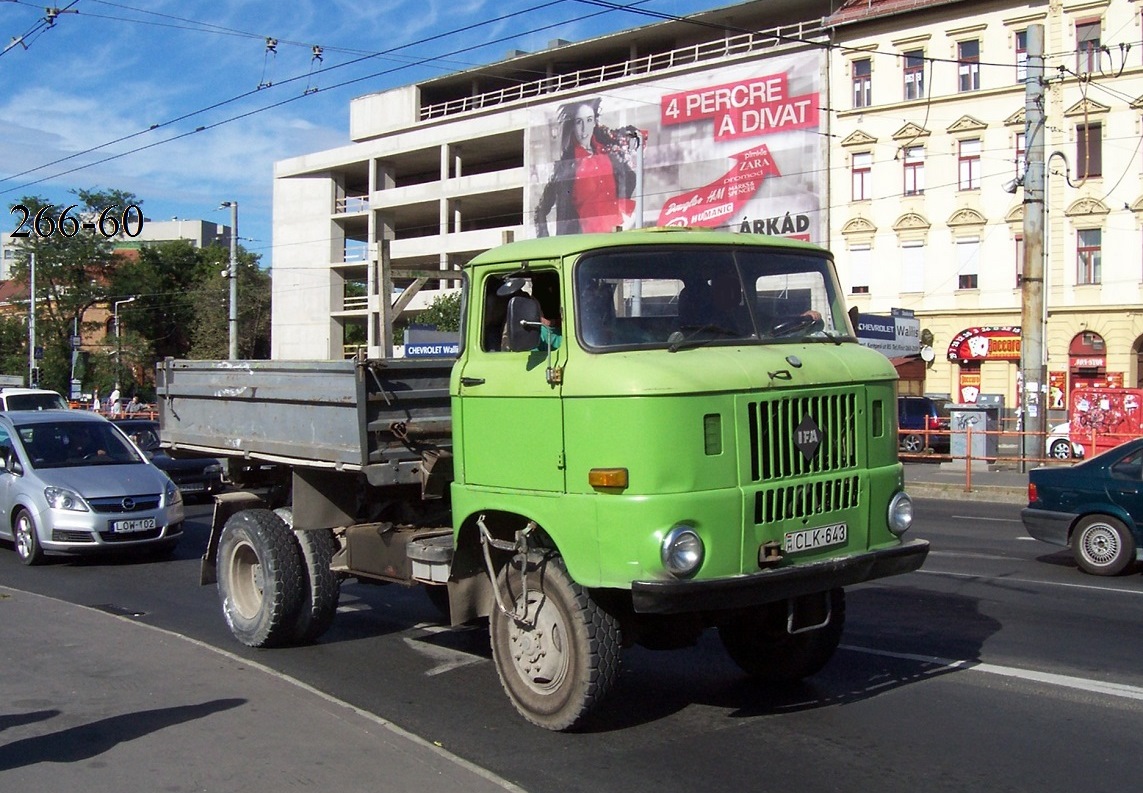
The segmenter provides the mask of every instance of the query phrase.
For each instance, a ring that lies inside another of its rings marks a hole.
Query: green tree
[[[226,359],[229,355],[229,278],[220,277],[219,272],[229,267],[229,250],[219,245],[212,245],[201,250],[201,259],[196,276],[196,285],[190,296],[194,307],[194,317],[190,331],[189,357],[201,359]],[[268,358],[270,349],[270,311],[271,305],[270,274],[258,267],[258,256],[238,246],[238,313],[238,358]]]
[[[106,303],[115,296],[109,291],[110,276],[115,266],[112,244],[104,234],[113,230],[112,220],[100,221],[113,216],[116,223],[129,205],[141,212],[141,202],[133,193],[117,190],[81,190],[71,191],[77,200],[66,204],[55,204],[40,196],[25,196],[18,205],[26,207],[31,219],[23,227],[30,235],[19,240],[19,254],[11,271],[11,278],[24,283],[29,283],[29,265],[34,254],[36,293],[36,344],[44,350],[40,363],[42,385],[68,393],[72,361],[71,338],[79,329],[80,333],[98,331],[99,324],[88,320],[87,313],[93,306]],[[81,228],[84,221],[95,224],[95,231]]]
[[[437,296],[430,306],[421,312],[415,319],[415,324],[435,326],[439,331],[459,331],[460,327],[461,293],[459,291]]]
[[[17,316],[0,316],[0,373],[11,375],[26,376],[28,371],[28,358],[27,349],[28,333],[24,318]]]

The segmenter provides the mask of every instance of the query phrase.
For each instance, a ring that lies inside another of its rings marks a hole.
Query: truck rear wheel
[[[220,537],[217,564],[217,576],[220,600],[227,623],[235,637],[248,646],[257,647],[279,646],[292,641],[305,589],[302,553],[292,531],[281,518],[266,509],[251,509],[237,512],[227,520]]]
[[[331,568],[332,559],[337,549],[337,543],[329,529],[293,532],[301,551],[304,573],[304,591],[293,633],[293,640],[298,643],[313,642],[327,631],[335,618],[339,600],[340,578]]]
[[[498,580],[506,604],[518,617],[510,617],[495,607],[490,620],[492,656],[504,690],[520,714],[534,724],[552,730],[566,730],[578,726],[605,697],[619,675],[620,629],[615,618],[600,608],[585,590],[570,579],[558,556],[528,567],[525,590],[522,573],[516,564],[506,565]]]
[[[340,594],[340,577],[331,568],[332,559],[337,550],[337,543],[330,530],[308,530],[294,533],[302,555],[305,589],[293,633],[293,641],[300,644],[313,642],[327,631],[335,618]],[[292,531],[293,527],[292,507],[280,507],[272,510]]]
[[[718,629],[720,638],[730,657],[743,671],[762,682],[783,684],[795,682],[814,674],[824,667],[836,650],[844,628],[845,610],[844,590],[837,588],[830,591],[830,618],[828,623],[818,629],[792,634],[788,632],[785,602],[769,605],[720,623]]]

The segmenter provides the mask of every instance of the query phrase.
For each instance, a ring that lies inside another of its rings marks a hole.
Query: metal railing
[[[343,198],[336,199],[334,210],[335,214],[343,214],[367,211],[369,208],[369,200],[368,195],[359,195],[347,196]]]
[[[796,24],[776,27],[765,31],[752,32],[697,44],[605,65],[563,74],[557,74],[496,90],[423,106],[420,111],[420,121],[436,119],[540,96],[593,86],[637,75],[649,75],[680,66],[747,54],[825,34],[826,30],[820,22],[801,22]]]

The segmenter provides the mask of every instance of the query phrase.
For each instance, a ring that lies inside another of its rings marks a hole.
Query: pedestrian
[[[98,387],[93,390],[91,406],[92,411],[99,412],[100,410],[100,400]]]
[[[117,383],[108,398],[108,412],[112,418],[116,418],[120,416],[121,407],[120,402],[120,398],[121,396],[119,386]]]
[[[137,414],[143,407],[138,398],[138,395],[132,395],[131,399],[126,407],[126,412],[129,416]]]

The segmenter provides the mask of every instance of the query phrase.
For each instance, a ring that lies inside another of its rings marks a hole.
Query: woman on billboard
[[[554,162],[552,175],[544,188],[534,213],[537,237],[549,236],[548,217],[555,208],[555,235],[615,231],[634,212],[635,204],[632,199],[637,181],[636,173],[627,159],[642,146],[642,134],[631,125],[614,131],[598,123],[600,99],[594,98],[565,104],[558,111],[556,121],[560,129],[560,157]]]

